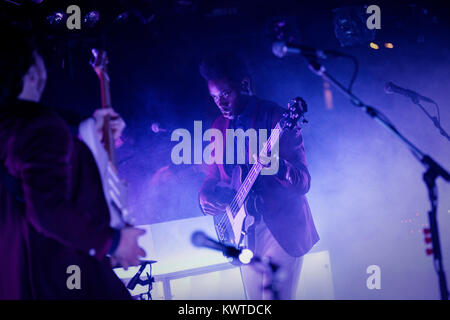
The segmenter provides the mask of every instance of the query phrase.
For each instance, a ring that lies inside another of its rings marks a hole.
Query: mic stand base
[[[432,243],[434,264],[438,275],[441,300],[448,300],[449,293],[448,293],[446,277],[445,272],[443,266],[442,258],[437,219],[437,194],[436,185],[435,181],[438,176],[431,166],[423,175],[423,179],[427,187],[428,191],[429,198],[431,205],[431,209],[428,213],[429,222],[430,228],[430,232]]]

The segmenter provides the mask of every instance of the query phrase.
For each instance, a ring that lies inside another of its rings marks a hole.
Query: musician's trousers
[[[263,221],[256,227],[255,255],[263,258],[270,257],[272,262],[280,266],[279,270],[276,274],[277,278],[275,283],[279,299],[286,300],[290,300],[295,299],[295,295],[300,276],[303,259],[303,257],[293,257],[287,254],[283,248],[277,242]],[[274,298],[271,290],[264,290],[271,282],[271,272],[264,272],[264,268],[259,265],[245,265],[241,267],[241,273],[247,298],[251,300],[270,300]]]

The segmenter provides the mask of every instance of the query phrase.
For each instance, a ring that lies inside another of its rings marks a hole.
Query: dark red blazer
[[[0,107],[0,159],[11,174],[20,181],[24,192],[24,202],[20,202],[0,182],[0,299],[125,299],[130,298],[128,291],[113,272],[106,257],[111,244],[113,232],[109,225],[109,214],[95,160],[85,144],[71,135],[65,122],[47,109],[35,103],[18,101]],[[78,265],[81,271],[81,290],[69,290],[66,283],[69,276],[66,269],[71,265]]]
[[[258,177],[259,188],[264,205],[259,208],[265,222],[274,237],[285,251],[292,256],[298,257],[306,254],[319,239],[305,194],[309,191],[311,178],[308,171],[302,134],[299,128],[286,132],[281,138],[279,146],[279,156],[291,170],[291,182],[276,175],[267,175]],[[270,136],[270,131],[282,117],[284,109],[272,102],[261,100],[252,96],[250,103],[254,105],[253,110],[251,127],[258,130],[263,128],[268,130],[267,136]],[[229,183],[231,178],[227,173],[223,164],[207,165],[207,175],[200,191],[213,190],[219,181]],[[226,131],[231,121],[221,116],[213,122],[212,127],[220,130],[224,138],[223,145],[224,163],[226,152]]]

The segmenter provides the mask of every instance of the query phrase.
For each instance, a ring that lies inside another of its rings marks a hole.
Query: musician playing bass
[[[309,191],[311,180],[307,166],[303,139],[300,129],[296,128],[282,135],[279,142],[279,160],[278,171],[271,175],[260,175],[252,188],[255,199],[253,207],[256,223],[251,232],[247,234],[247,243],[253,243],[254,253],[261,257],[268,257],[283,270],[283,277],[278,288],[279,299],[294,299],[301,269],[303,257],[319,239],[305,194]],[[219,53],[205,59],[200,66],[200,73],[205,80],[210,94],[222,114],[214,121],[212,127],[220,130],[226,141],[225,129],[266,129],[268,133],[282,117],[284,109],[271,102],[262,100],[253,95],[251,89],[251,80],[244,62],[238,56],[228,53]],[[208,165],[207,175],[199,193],[200,204],[204,213],[215,216],[223,214],[233,195],[226,189],[217,187],[220,182],[229,182],[236,164],[226,164],[225,158],[223,164],[215,163]],[[251,265],[243,265],[241,271],[247,298],[254,300],[273,298],[270,291],[262,289],[268,285],[269,275],[262,273]],[[246,156],[246,164],[252,157]],[[223,146],[227,145],[225,140]]]

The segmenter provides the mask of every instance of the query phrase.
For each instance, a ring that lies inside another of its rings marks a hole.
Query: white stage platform
[[[215,238],[215,234],[212,217],[205,216],[150,225],[138,226],[148,231],[140,240],[140,244],[147,252],[146,260],[154,260],[159,261],[152,266],[152,273],[156,281],[153,286],[152,295],[153,299],[221,300],[228,299],[244,300],[245,296],[239,268],[233,265],[219,252],[205,248],[194,247],[190,241],[192,233],[199,230]],[[304,258],[302,273],[300,279],[296,299],[334,299],[334,292],[328,251],[320,251],[307,254]],[[114,270],[117,274],[126,284],[137,271],[139,267],[132,267],[126,271],[120,268]],[[148,288],[139,285],[131,292],[133,296],[146,292]],[[140,278],[145,278],[145,272],[149,270],[148,265]]]

